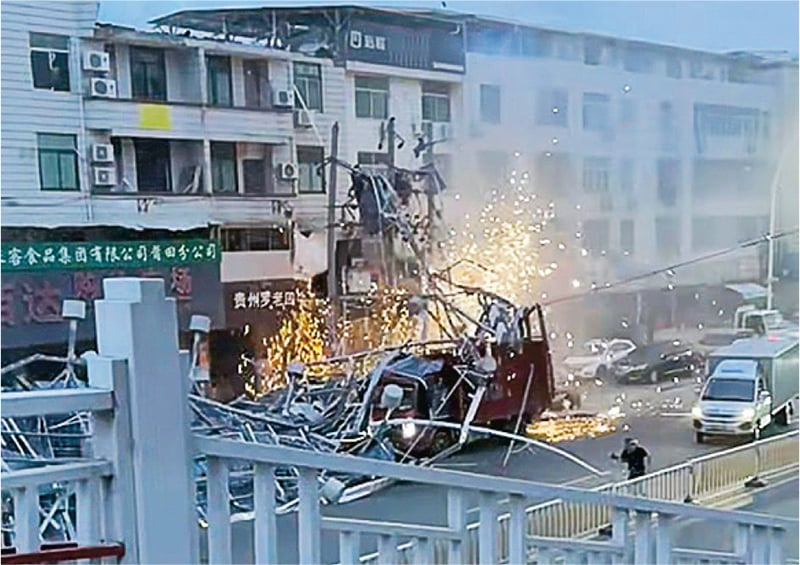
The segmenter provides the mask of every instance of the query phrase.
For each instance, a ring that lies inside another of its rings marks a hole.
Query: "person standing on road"
[[[647,466],[650,462],[650,456],[648,451],[639,444],[638,440],[631,438],[626,438],[623,450],[619,455],[615,453],[611,454],[612,459],[619,460],[627,465],[628,469],[628,480],[634,479],[645,475]]]

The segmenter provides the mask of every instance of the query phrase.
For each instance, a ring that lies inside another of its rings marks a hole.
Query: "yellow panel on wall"
[[[169,106],[157,104],[143,104],[139,106],[139,126],[141,129],[164,130],[171,130],[172,126],[170,108]]]

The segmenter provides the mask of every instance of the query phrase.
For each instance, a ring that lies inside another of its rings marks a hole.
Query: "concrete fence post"
[[[118,404],[127,396],[131,443],[125,456],[121,445],[117,447],[117,455],[124,457],[116,469],[126,475],[122,496],[129,496],[133,485],[133,509],[128,508],[126,516],[135,518],[135,538],[123,538],[128,551],[137,557],[131,561],[147,563],[198,563],[197,529],[189,411],[184,380],[179,361],[177,313],[175,299],[165,297],[164,281],[156,279],[114,278],[104,280],[104,298],[95,303],[99,363],[104,359],[124,360],[127,364],[126,379],[120,379],[114,364],[107,368],[105,378],[114,378],[114,384],[123,387],[115,392]],[[132,536],[133,524],[124,523],[118,526]],[[127,434],[119,432],[118,437],[123,438]]]

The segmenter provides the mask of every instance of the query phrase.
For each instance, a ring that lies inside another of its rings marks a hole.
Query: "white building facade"
[[[581,246],[588,251],[587,276],[601,282],[614,280],[622,274],[672,264],[757,237],[768,232],[771,184],[784,156],[781,148],[796,138],[796,62],[770,64],[767,60],[745,54],[720,55],[621,39],[553,31],[477,18],[467,22],[467,68],[464,91],[468,136],[461,138],[469,179],[485,178],[484,188],[507,177],[512,170],[528,170],[539,195],[556,203],[561,228],[568,235],[580,234]],[[697,269],[683,269],[681,283],[690,284],[761,279],[764,254],[754,249]],[[780,76],[788,70],[789,84]]]

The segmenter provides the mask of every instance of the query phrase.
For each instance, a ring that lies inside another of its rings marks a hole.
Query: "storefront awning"
[[[728,284],[725,288],[741,295],[744,300],[754,300],[766,298],[767,294],[766,288],[756,283],[742,283],[738,284]]]

